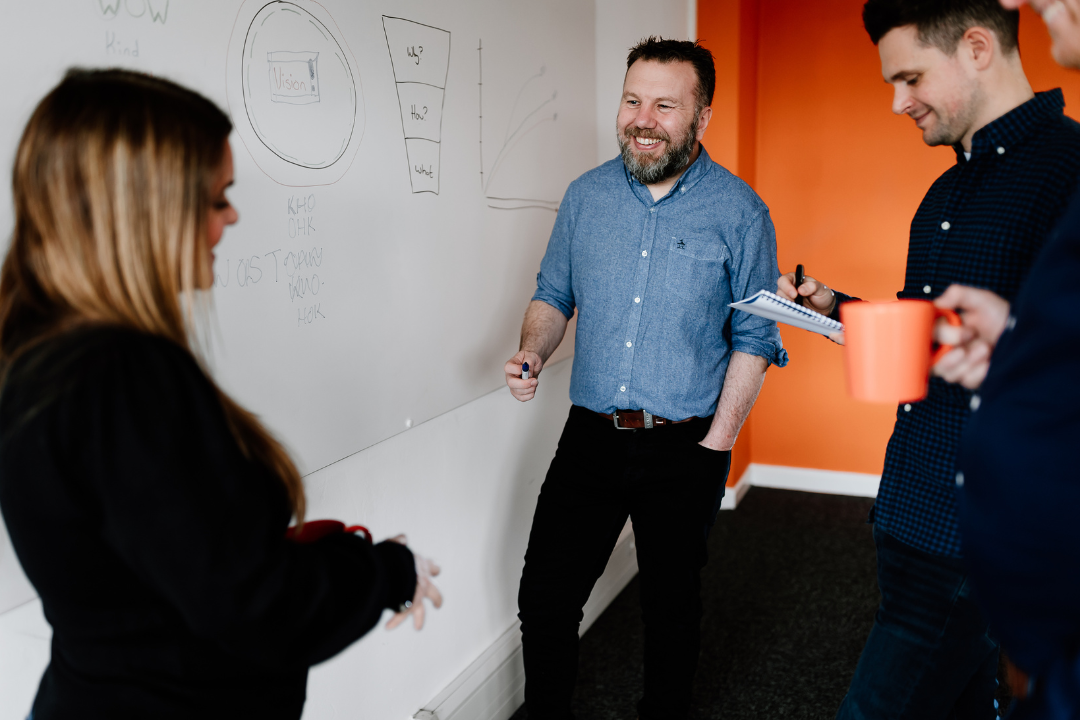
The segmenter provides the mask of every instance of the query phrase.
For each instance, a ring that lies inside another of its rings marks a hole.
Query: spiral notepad
[[[749,298],[730,304],[732,308],[763,317],[827,336],[844,329],[843,324],[813,310],[790,301],[766,290],[762,290]]]

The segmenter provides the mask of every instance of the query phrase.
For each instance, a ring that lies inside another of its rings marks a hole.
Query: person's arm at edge
[[[554,352],[564,337],[569,319],[562,311],[540,300],[532,300],[527,308],[523,322],[519,352],[506,363],[505,370],[507,384],[515,398],[523,403],[534,398],[538,382],[538,377],[546,361]],[[529,365],[530,375],[527,380],[521,378],[521,367],[526,361]]]
[[[769,362],[766,358],[735,351],[730,359],[717,408],[709,431],[700,444],[712,450],[726,451],[731,449],[762,387]]]

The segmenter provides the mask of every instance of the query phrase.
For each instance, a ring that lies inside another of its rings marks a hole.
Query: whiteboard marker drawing
[[[279,51],[266,53],[270,76],[271,102],[301,105],[319,102],[318,82],[317,75],[318,52],[300,52]]]
[[[230,44],[227,74],[227,91],[238,133],[261,170],[281,184],[295,186],[325,185],[338,181],[351,163],[363,133],[363,101],[356,64],[331,16],[315,0],[245,0],[238,14]]]
[[[481,187],[488,205],[491,209],[512,210],[531,208],[557,211],[560,201],[529,197],[511,197],[498,192],[499,183],[493,183],[504,162],[520,142],[530,139],[530,134],[548,123],[554,124],[558,119],[558,113],[550,107],[557,101],[558,89],[552,89],[549,95],[539,82],[547,73],[546,65],[542,65],[537,73],[527,78],[518,90],[511,108],[503,141],[490,171],[485,174],[483,159],[483,48],[482,39],[478,42],[479,88],[479,108],[481,180]]]
[[[169,0],[92,0],[102,18],[106,20],[115,20],[121,13],[121,6],[124,10],[124,14],[136,19],[146,18],[152,23],[166,24],[168,18]]]
[[[439,193],[441,130],[450,48],[450,32],[402,18],[382,16],[383,26],[393,69],[408,163],[412,193]]]

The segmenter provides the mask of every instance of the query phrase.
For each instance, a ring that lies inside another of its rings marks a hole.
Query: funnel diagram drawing
[[[230,44],[227,91],[237,130],[259,167],[278,183],[296,186],[329,184],[338,181],[350,165],[363,133],[363,100],[354,59],[331,16],[314,0],[248,0],[241,8]]]
[[[439,193],[441,128],[450,50],[450,32],[402,18],[383,16],[382,21],[393,68],[408,162],[412,193]]]

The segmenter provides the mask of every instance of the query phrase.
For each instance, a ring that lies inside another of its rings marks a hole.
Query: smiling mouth
[[[649,138],[637,136],[633,136],[633,139],[637,147],[643,150],[648,151],[656,147],[664,141],[659,138]]]

